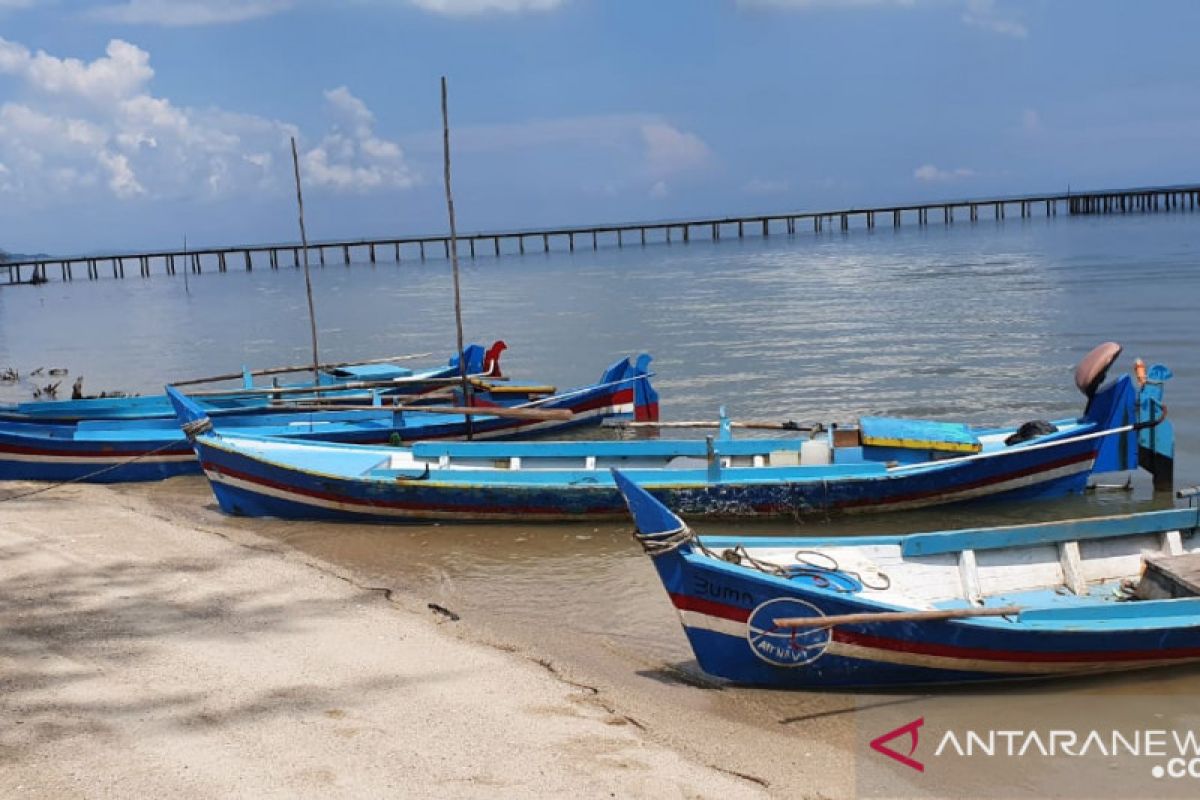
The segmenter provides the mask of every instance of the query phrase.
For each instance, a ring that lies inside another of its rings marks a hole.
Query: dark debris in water
[[[445,617],[452,621],[458,621],[462,618],[458,614],[438,604],[432,602],[427,604],[428,608],[435,613]]]

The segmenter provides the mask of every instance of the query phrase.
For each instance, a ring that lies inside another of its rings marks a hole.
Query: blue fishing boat
[[[652,559],[702,670],[740,684],[787,689],[866,689],[1067,676],[1191,663],[1200,660],[1200,548],[1200,509],[1188,508],[1042,524],[891,536],[777,538],[769,537],[697,536],[677,515],[623,474],[615,475],[633,516],[638,539]]]
[[[355,401],[368,389],[385,398],[402,397],[407,398],[440,389],[460,376],[459,356],[452,356],[445,364],[416,370],[392,362],[370,362],[329,365],[320,370],[316,381],[256,386],[254,375],[302,371],[306,368],[283,368],[263,370],[258,373],[243,369],[240,387],[195,392],[192,397],[213,416],[270,413],[272,401],[284,397],[294,400],[314,396],[307,391],[319,387],[322,400],[333,403]],[[29,422],[47,424],[69,424],[93,420],[136,420],[155,419],[174,420],[175,412],[168,398],[164,395],[109,397],[0,404],[0,422]],[[473,343],[463,349],[467,374],[475,378],[501,378],[500,357],[507,345],[498,339],[488,348]],[[208,383],[234,379],[227,375],[189,383]]]
[[[617,417],[657,418],[657,397],[649,381],[649,355],[635,360],[623,359],[608,367],[597,384],[548,396],[535,397],[500,386],[495,393],[484,390],[472,394],[471,422],[465,412],[434,413],[409,407],[388,408],[376,394],[376,405],[348,410],[294,410],[215,417],[218,430],[278,439],[382,445],[420,440],[464,437],[469,424],[473,437],[482,439],[551,434]],[[0,423],[0,480],[85,480],[89,482],[150,481],[200,471],[195,452],[181,432],[178,419],[92,420],[72,424]],[[171,387],[170,394],[207,419],[209,413]],[[457,389],[450,389],[451,410],[462,399]]]
[[[179,398],[180,418],[194,433],[192,441],[222,509],[230,513],[251,516],[397,522],[428,520],[557,520],[622,516],[625,507],[608,467],[619,467],[679,513],[710,516],[797,515],[813,512],[894,510],[988,497],[1051,497],[1084,490],[1090,473],[1136,469],[1141,449],[1139,437],[1152,432],[1158,453],[1145,461],[1167,470],[1173,455],[1172,437],[1161,412],[1161,381],[1148,380],[1139,391],[1126,375],[1101,388],[1093,387],[1083,416],[1035,425],[984,430],[938,422],[866,418],[855,428],[822,427],[807,438],[733,439],[730,421],[724,418],[718,438],[697,440],[486,442],[421,442],[400,449],[289,441],[205,428],[203,412]],[[1155,415],[1139,419],[1139,404]],[[1150,372],[1165,381],[1165,367]]]

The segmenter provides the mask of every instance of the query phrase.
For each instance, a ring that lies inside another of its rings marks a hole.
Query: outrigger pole
[[[465,361],[462,355],[464,347],[464,340],[462,318],[455,215],[451,189],[450,150],[446,76],[441,76],[441,106],[443,126],[444,174],[445,192],[448,212],[450,237],[449,246],[453,277],[455,314],[460,374],[464,405],[470,407],[472,400]],[[467,441],[473,439],[473,427],[471,415],[465,417]]]

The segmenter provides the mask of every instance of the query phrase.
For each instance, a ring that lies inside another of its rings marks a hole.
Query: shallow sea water
[[[1200,217],[1187,213],[1121,217],[1032,219],[729,240],[502,256],[463,261],[463,300],[468,340],[506,339],[505,369],[512,376],[565,387],[589,383],[614,359],[641,351],[652,352],[664,419],[713,419],[722,403],[734,418],[841,421],[871,412],[1001,424],[1074,415],[1083,405],[1070,377],[1075,362],[1095,344],[1112,338],[1125,346],[1122,369],[1137,355],[1175,370],[1165,396],[1178,438],[1177,486],[1200,483],[1200,352],[1196,327],[1200,302]],[[598,685],[619,688],[640,710],[640,717],[703,750],[687,728],[725,730],[774,754],[774,760],[739,752],[737,764],[766,775],[790,742],[816,739],[846,752],[854,743],[849,719],[864,700],[837,695],[783,693],[713,686],[696,668],[681,630],[648,561],[623,522],[579,525],[375,526],[240,520],[235,523],[342,566],[372,583],[392,585],[457,611],[471,624],[571,667]],[[191,277],[187,292],[181,275],[0,288],[0,368],[64,367],[84,376],[88,390],[155,391],[163,379],[307,360],[309,346],[302,273],[261,267]],[[454,327],[448,262],[410,259],[403,262],[313,267],[322,355],[327,361],[431,351],[439,361],[452,351]],[[750,533],[899,532],[1110,513],[1170,504],[1141,476],[1131,492],[1100,492],[1066,500],[736,526]],[[1151,692],[1190,696],[1200,692],[1200,675],[1186,671],[1051,685],[1054,693]],[[217,515],[203,478],[123,489],[151,495],[179,514]],[[0,399],[27,398],[30,386],[0,386]],[[699,532],[733,531],[731,524],[700,524]],[[787,769],[804,774],[803,747]]]

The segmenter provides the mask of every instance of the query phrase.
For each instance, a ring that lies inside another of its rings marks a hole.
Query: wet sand
[[[369,586],[325,561],[227,522],[211,509],[184,518],[136,487],[75,486],[0,505],[0,716],[0,795],[7,797],[199,796],[646,796],[663,797],[846,796],[851,792],[849,765],[815,742],[787,734],[774,753],[754,753],[720,717],[688,712],[669,723],[658,710],[644,714],[640,699],[591,682],[585,668],[540,659],[496,632],[429,611],[427,598],[389,586]],[[742,768],[770,761],[782,775],[801,767],[803,786]]]

